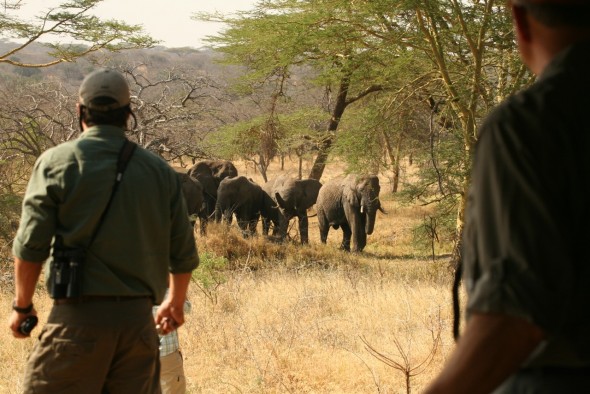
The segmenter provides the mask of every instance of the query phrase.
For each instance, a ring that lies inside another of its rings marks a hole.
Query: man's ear
[[[79,127],[81,132],[85,131],[84,130],[84,126],[85,126],[83,119],[83,107],[80,103],[76,103],[76,110],[78,117]]]
[[[517,38],[520,42],[529,43],[531,40],[531,35],[530,26],[529,22],[526,8],[522,6],[512,4],[511,7],[515,29],[516,30]]]

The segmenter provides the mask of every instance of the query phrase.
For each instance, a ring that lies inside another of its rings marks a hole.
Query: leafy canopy
[[[158,43],[149,36],[144,34],[140,25],[130,25],[118,20],[102,20],[90,13],[93,8],[103,0],[65,0],[56,7],[48,8],[42,13],[36,16],[32,22],[26,20],[19,15],[19,11],[25,2],[17,0],[6,0],[0,13],[0,38],[17,39],[19,43],[12,49],[0,54],[0,63],[9,64],[21,67],[45,67],[64,62],[71,62],[90,53],[104,49],[110,51],[150,47]],[[50,41],[46,44],[50,59],[46,61],[26,61],[17,59],[13,56],[22,51],[34,42],[39,43],[43,41]],[[77,43],[61,43],[65,40]]]

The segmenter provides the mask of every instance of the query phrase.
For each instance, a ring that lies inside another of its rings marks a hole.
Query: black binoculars
[[[70,248],[64,247],[60,241],[56,241],[53,248],[53,258],[50,268],[50,276],[49,285],[50,295],[52,299],[71,298],[77,298],[82,296],[82,269],[85,258],[85,253],[84,249],[78,248]]]

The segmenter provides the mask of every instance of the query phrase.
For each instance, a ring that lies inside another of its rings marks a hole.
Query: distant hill
[[[62,63],[51,67],[33,68],[26,68],[3,64],[0,68],[0,76],[7,77],[11,75],[18,75],[38,79],[51,78],[62,81],[70,81],[73,85],[77,85],[89,71],[97,67],[112,64],[144,64],[153,70],[183,69],[195,71],[210,76],[215,79],[221,78],[225,79],[237,76],[238,72],[236,67],[223,66],[215,62],[221,56],[212,49],[205,48],[195,49],[187,47],[181,48],[170,48],[159,46],[153,48],[123,51],[118,53],[113,53],[105,51],[97,52],[71,63]],[[15,60],[26,63],[39,63],[48,62],[52,58],[47,54],[50,48],[40,43],[34,43],[12,56]],[[9,40],[4,39],[0,41],[0,53],[6,53],[19,45]]]

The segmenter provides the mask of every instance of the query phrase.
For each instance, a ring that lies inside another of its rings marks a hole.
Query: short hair
[[[555,27],[566,26],[578,28],[590,28],[590,6],[587,2],[569,1],[542,1],[520,0],[512,0],[513,5],[525,8],[534,18],[543,24],[550,27]]]
[[[131,111],[129,105],[111,110],[107,111],[101,111],[92,109],[84,105],[80,105],[81,118],[89,127],[97,125],[111,125],[126,128],[128,117]],[[101,106],[107,106],[116,102],[115,100],[109,97],[103,97],[94,98],[92,101],[93,104]]]

